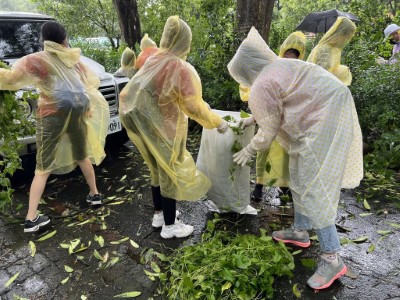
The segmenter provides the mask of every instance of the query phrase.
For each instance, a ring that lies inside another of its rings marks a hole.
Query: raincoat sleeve
[[[197,73],[194,69],[190,68],[182,68],[179,75],[180,77],[179,84],[177,88],[179,106],[186,115],[197,122],[205,128],[207,129],[211,129],[219,126],[222,121],[221,117],[209,109],[208,104],[202,99],[201,84],[200,79]]]
[[[48,69],[46,65],[42,61],[40,58],[33,55],[29,55],[18,60],[13,66],[10,70],[4,69],[0,69],[0,90],[17,90],[24,87],[31,85],[35,85],[43,79],[47,77],[48,73]]]
[[[277,135],[281,125],[282,115],[282,99],[280,95],[280,88],[274,84],[267,80],[257,80],[251,90],[249,102],[249,106],[257,123],[260,128],[250,143],[253,149],[259,151],[269,149],[270,145]]]

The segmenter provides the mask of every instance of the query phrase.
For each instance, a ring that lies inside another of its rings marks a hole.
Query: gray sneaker
[[[281,241],[284,243],[288,243],[293,244],[297,246],[305,248],[310,246],[311,242],[310,241],[308,232],[300,232],[296,231],[293,227],[284,230],[278,231],[274,231],[272,234],[273,239],[278,240],[276,241]]]
[[[338,263],[334,262],[327,258],[321,257],[321,260],[315,273],[308,279],[307,283],[312,289],[319,290],[327,288],[337,279],[346,274],[347,268],[338,254],[337,257]]]

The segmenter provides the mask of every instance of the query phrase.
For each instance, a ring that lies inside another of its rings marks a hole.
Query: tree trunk
[[[113,0],[113,3],[117,11],[119,17],[119,21],[122,35],[122,39],[127,43],[130,48],[134,48],[135,43],[140,43],[141,35],[141,30],[139,16],[138,11],[137,0]]]
[[[240,41],[246,36],[252,26],[254,26],[259,32],[266,42],[268,42],[269,34],[271,23],[274,5],[277,0],[237,0],[237,7],[236,11],[237,21],[237,31],[238,37]]]

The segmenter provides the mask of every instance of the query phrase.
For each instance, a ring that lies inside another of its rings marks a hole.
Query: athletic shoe
[[[303,232],[294,230],[294,228],[289,228],[284,230],[278,231],[274,231],[272,234],[273,239],[278,240],[276,241],[281,241],[284,243],[288,243],[293,244],[297,246],[305,248],[310,246],[310,241],[308,232],[306,231]]]
[[[49,217],[43,215],[39,215],[33,220],[25,220],[24,228],[24,232],[34,232],[38,231],[40,227],[47,225],[50,221]]]
[[[193,231],[193,226],[189,225],[187,225],[178,220],[172,225],[165,225],[165,223],[162,227],[161,233],[161,237],[165,239],[169,239],[174,237],[181,238],[189,236]]]
[[[156,213],[153,215],[152,226],[156,228],[159,228],[163,226],[164,224],[164,217],[163,212],[159,213]],[[177,219],[180,214],[180,213],[177,209],[176,212],[176,217]]]
[[[86,198],[86,202],[90,203],[92,206],[95,205],[102,205],[102,201],[104,197],[102,194],[96,194],[92,196],[89,194]]]
[[[321,260],[315,273],[308,279],[307,283],[312,289],[319,290],[327,288],[337,279],[346,274],[347,270],[346,266],[337,254],[334,259],[321,256]]]

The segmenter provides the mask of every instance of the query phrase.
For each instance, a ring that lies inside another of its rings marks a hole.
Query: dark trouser
[[[175,223],[176,213],[176,201],[175,199],[167,198],[162,196],[160,190],[160,186],[155,187],[151,185],[153,199],[154,207],[156,211],[162,210],[163,212],[164,217],[165,225],[172,225]]]

